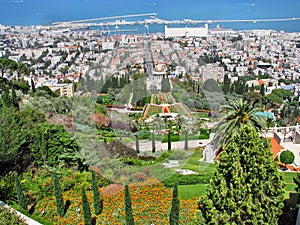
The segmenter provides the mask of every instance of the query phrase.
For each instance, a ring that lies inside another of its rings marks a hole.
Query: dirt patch
[[[124,186],[120,184],[111,184],[103,188],[103,194],[111,196],[116,194],[120,191],[124,189]]]

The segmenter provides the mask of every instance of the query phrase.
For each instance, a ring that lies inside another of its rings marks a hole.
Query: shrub
[[[169,157],[170,160],[178,160],[185,159],[188,155],[186,151],[179,150],[176,150],[172,151],[172,153]]]
[[[0,216],[1,220],[0,221],[0,225],[24,225],[27,223],[24,223],[20,217],[19,218],[15,212],[11,212],[10,209],[5,208],[1,206],[0,209]]]
[[[292,164],[294,162],[295,156],[296,155],[292,154],[294,153],[288,150],[283,151],[280,155],[280,161],[285,164]]]
[[[174,184],[176,181],[178,185],[184,185],[201,184],[205,184],[209,183],[210,180],[213,175],[214,174],[207,173],[203,173],[205,174],[193,174],[189,175],[175,174],[172,176],[162,181],[163,183],[166,187],[170,187],[174,186]]]
[[[126,164],[130,165],[141,166],[142,164],[142,163],[139,159],[133,158],[121,158],[120,161]]]

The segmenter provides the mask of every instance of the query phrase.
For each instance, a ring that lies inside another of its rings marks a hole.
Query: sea
[[[185,19],[200,20],[243,19],[262,19],[285,18],[295,18],[300,17],[300,0],[254,0],[250,1],[246,0],[152,0],[56,0],[0,0],[0,6],[1,10],[0,17],[0,24],[12,26],[15,25],[49,25],[54,22],[69,21],[85,19],[148,13],[157,13],[156,17],[166,20],[181,20]],[[300,21],[289,21],[287,22],[259,22],[255,23],[249,22],[211,24],[210,29],[219,26],[224,28],[236,30],[269,29],[287,32],[300,32]],[[149,33],[163,32],[163,25],[149,25]],[[138,33],[145,32],[145,26],[137,26],[133,28]],[[132,18],[126,18],[126,20],[142,20],[150,17],[134,17]],[[114,29],[106,27],[99,27],[95,29],[111,30]]]

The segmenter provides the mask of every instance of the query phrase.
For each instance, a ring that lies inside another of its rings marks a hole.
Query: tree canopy
[[[232,138],[220,156],[217,170],[210,183],[207,189],[206,196],[201,198],[198,203],[198,223],[201,224],[262,224],[278,224],[278,219],[282,212],[283,202],[285,197],[283,181],[279,173],[277,162],[272,159],[272,155],[270,151],[270,144],[268,140],[260,137],[254,128],[249,125],[243,125],[239,130]]]
[[[223,108],[225,114],[218,124],[217,127],[215,139],[219,144],[226,145],[231,138],[233,134],[237,133],[241,127],[246,124],[252,127],[257,131],[261,131],[265,128],[266,124],[265,117],[256,113],[262,111],[262,109],[253,106],[252,102],[242,99],[238,99],[240,100],[230,101],[229,105],[225,105]]]

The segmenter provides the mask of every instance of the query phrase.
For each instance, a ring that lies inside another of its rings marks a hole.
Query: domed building
[[[162,77],[166,75],[166,71],[164,66],[162,64],[158,64],[154,67],[153,71],[153,75],[155,76]]]

